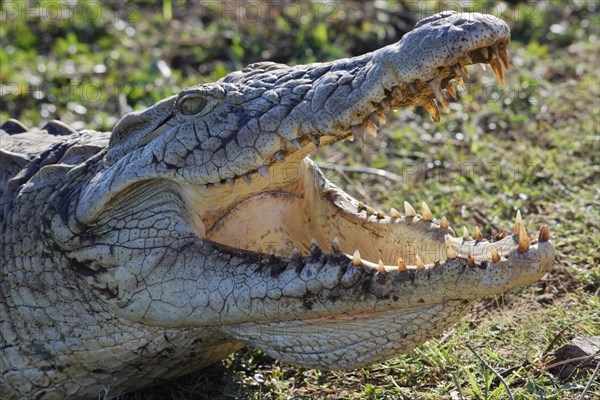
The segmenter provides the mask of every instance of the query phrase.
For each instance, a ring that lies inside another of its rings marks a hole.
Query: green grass
[[[556,265],[538,284],[481,300],[463,321],[408,354],[368,368],[347,372],[322,372],[279,363],[258,350],[244,349],[209,369],[151,389],[124,396],[129,399],[289,399],[506,399],[507,391],[494,374],[467,346],[505,379],[515,399],[579,399],[592,374],[592,368],[581,368],[565,379],[546,368],[551,353],[578,335],[600,335],[600,246],[599,157],[600,121],[599,16],[596,2],[567,2],[524,3],[500,12],[513,28],[513,40],[509,52],[513,61],[504,90],[494,85],[493,74],[472,66],[467,89],[436,125],[423,110],[405,110],[388,114],[388,123],[361,148],[347,142],[321,149],[315,158],[341,167],[327,175],[353,195],[377,209],[401,208],[405,199],[416,205],[427,200],[435,216],[445,215],[456,228],[479,226],[487,237],[496,233],[499,226],[510,228],[517,208],[522,211],[530,234],[548,223],[557,252]],[[362,53],[397,40],[406,25],[406,16],[425,16],[389,2],[379,10],[353,3],[331,15],[323,4],[301,3],[304,19],[275,13],[271,24],[206,16],[184,11],[180,2],[174,1],[154,6],[103,4],[103,17],[90,20],[78,13],[68,20],[17,18],[1,24],[0,75],[4,90],[0,95],[0,120],[17,117],[32,127],[52,118],[96,129],[110,129],[125,111],[146,106],[189,85],[213,80],[250,62],[266,59],[289,63],[320,61]],[[400,179],[343,171],[346,165],[384,169]],[[475,2],[471,8],[499,12],[496,3]],[[598,381],[589,387],[587,399],[600,398]],[[100,88],[95,98],[84,89]],[[31,82],[38,82],[39,92],[31,91]],[[14,3],[4,1],[3,9]]]

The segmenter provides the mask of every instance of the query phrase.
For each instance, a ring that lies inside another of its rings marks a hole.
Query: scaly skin
[[[307,156],[314,148],[354,136],[360,142],[365,131],[374,131],[388,108],[422,105],[438,120],[436,97],[443,106],[453,78],[460,82],[462,66],[479,62],[489,63],[502,80],[502,63],[508,67],[509,28],[496,17],[478,14],[441,13],[422,21],[399,42],[360,57],[294,67],[269,63],[254,64],[215,83],[194,86],[143,111],[125,116],[110,134],[91,131],[74,132],[54,121],[42,131],[27,131],[12,120],[2,126],[1,224],[2,228],[0,398],[11,399],[20,397],[53,398],[94,396],[110,385],[111,393],[138,388],[200,369],[249,343],[284,361],[323,369],[352,368],[381,361],[407,351],[451,326],[478,299],[538,280],[553,262],[553,250],[544,227],[538,239],[530,241],[519,219],[515,233],[493,243],[480,238],[456,238],[447,221],[434,219],[425,203],[420,216],[407,203],[404,216],[393,209],[389,217],[372,211],[327,181]],[[316,243],[331,245],[331,250],[322,251]]]

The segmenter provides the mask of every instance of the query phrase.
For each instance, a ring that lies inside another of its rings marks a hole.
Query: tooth
[[[464,226],[463,229],[463,238],[464,240],[468,240],[469,238],[469,232],[466,226]]]
[[[548,242],[549,240],[550,233],[549,228],[547,225],[543,225],[541,229],[538,237],[538,241],[541,243],[544,242]]]
[[[358,266],[362,265],[362,262],[359,250],[356,250],[353,255],[352,259],[352,263],[354,266]]]
[[[406,217],[412,217],[416,216],[416,212],[412,205],[406,201],[404,201],[404,209]]]
[[[489,53],[487,47],[484,47],[480,49],[480,51],[483,56],[485,60],[488,60],[489,56]]]
[[[494,57],[495,58],[499,58],[499,53],[497,44],[493,44],[490,48]]]
[[[377,129],[375,125],[371,124],[367,124],[364,129],[366,130],[364,131],[373,137],[376,137],[377,135]]]
[[[515,226],[513,232],[514,235],[518,235],[520,232],[520,231],[522,224],[522,219],[520,211],[521,210],[517,210],[517,212],[515,220]]]
[[[370,120],[377,126],[375,127],[380,127],[380,122],[376,112],[372,112],[369,116]]]
[[[490,62],[490,65],[499,82],[500,87],[504,87],[504,76],[503,72],[502,67],[498,59],[495,59]]]
[[[450,83],[447,87],[446,89],[450,95],[454,100],[457,100],[458,97],[457,94],[455,87]]]
[[[433,216],[427,204],[423,201],[422,204],[422,219],[426,221],[431,221],[433,220]]]
[[[500,261],[500,256],[495,246],[492,245],[490,249],[491,254],[491,258],[492,262],[496,263]]]
[[[461,90],[464,90],[465,88],[464,82],[462,78],[458,76],[453,79],[457,82],[457,84]]]
[[[378,220],[379,219],[383,219],[385,218],[385,214],[380,210],[377,210],[375,213],[375,214]]]
[[[470,75],[465,67],[461,66],[460,68],[462,73],[466,78],[470,78]]]
[[[301,149],[302,146],[300,140],[296,138],[292,140],[292,143],[298,150]]]
[[[449,223],[446,217],[444,216],[443,216],[440,221],[440,228],[443,229],[447,229],[449,227]]]
[[[479,65],[485,73],[487,70],[486,64],[482,63],[479,63]]]
[[[366,206],[365,211],[366,209],[366,213],[368,216],[373,215],[375,214],[375,210],[371,207],[370,206]]]
[[[339,255],[341,254],[340,247],[340,243],[338,237],[334,237],[333,241],[332,242],[332,252],[337,255]]]
[[[422,260],[420,256],[419,255],[415,255],[415,261],[417,269],[424,269],[425,267],[425,265]]]
[[[280,150],[275,153],[274,154],[274,158],[275,156],[276,160],[283,163],[284,162],[285,156],[284,152],[281,150]]]
[[[380,103],[380,104],[384,110],[389,110],[390,108],[390,103],[388,99],[386,98],[384,98]]]
[[[257,172],[265,179],[269,179],[268,168],[265,164],[257,169]]]
[[[428,82],[429,85],[436,99],[439,103],[442,103],[441,96],[440,81],[439,76],[436,76]]]
[[[380,258],[378,265],[378,268],[377,268],[380,273],[386,272],[386,270],[383,262]]]
[[[458,254],[456,250],[452,244],[448,243],[447,242],[446,247],[447,259],[456,259],[458,256]]]
[[[467,265],[472,268],[477,266],[472,255],[470,251],[467,256]]]
[[[221,187],[221,183],[219,182],[216,182],[212,183],[213,187],[215,188],[219,188]]]
[[[226,178],[227,185],[228,183],[230,186],[234,186],[235,183],[234,178],[228,177],[230,178]]]
[[[424,104],[423,106],[427,111],[434,122],[439,122],[440,120],[439,110],[436,102],[434,99],[430,99],[429,103]]]
[[[530,242],[535,240],[535,236],[532,232],[532,234],[530,234]]]
[[[410,82],[409,85],[410,90],[414,93],[415,92],[417,92],[417,87],[415,83],[416,82]]]
[[[312,136],[311,134],[311,139],[316,149],[318,149],[320,145],[320,138],[316,136]]]
[[[321,250],[316,240],[315,239],[311,239],[310,247],[311,255],[315,256],[319,256],[321,252]]]
[[[365,204],[361,201],[359,201],[357,207],[358,210],[361,211],[366,210],[366,208]]]
[[[505,232],[503,227],[501,225],[498,230],[498,231],[497,239],[499,240],[505,237]]]
[[[472,57],[471,59],[470,55],[466,54],[467,55],[463,56],[464,63],[462,64],[468,65],[473,64]]]
[[[299,259],[301,256],[299,250],[297,248],[293,248],[292,253],[292,259]]]
[[[402,92],[400,88],[401,87],[396,86],[392,88],[392,96],[395,98],[401,98],[402,96]]]
[[[478,226],[476,226],[476,241],[482,241],[483,239],[483,237],[480,230]]]
[[[519,238],[519,244],[517,250],[518,253],[524,253],[528,251],[530,242],[526,231],[523,225],[521,223],[520,227]]]
[[[407,266],[404,262],[402,258],[399,257],[397,260],[398,271],[405,271],[407,270]]]
[[[445,90],[443,90],[440,95],[442,107],[446,113],[450,112],[450,108],[448,102],[445,92]]]
[[[509,70],[510,66],[509,57],[506,49],[504,49],[499,51],[499,57],[503,64],[505,69],[508,70]]]
[[[359,125],[355,125],[351,128],[354,138],[354,140],[357,144],[362,145],[364,144],[365,136],[364,129]]]
[[[248,184],[252,182],[252,176],[251,178],[250,173],[246,173],[248,174],[244,174],[242,177],[247,184],[248,182]]]
[[[401,214],[395,208],[391,208],[390,213],[390,217],[395,219],[397,218],[401,218]]]

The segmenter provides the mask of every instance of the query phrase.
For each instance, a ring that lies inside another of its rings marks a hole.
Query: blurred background
[[[225,1],[201,0],[127,1],[0,1],[0,6],[0,123],[15,117],[30,127],[41,126],[50,119],[59,119],[78,129],[110,130],[125,113],[148,107],[186,87],[215,80],[250,63],[265,60],[289,64],[321,62],[365,53],[399,40],[419,20],[440,11],[485,12],[504,19],[512,28],[511,63],[504,88],[499,87],[489,67],[486,73],[476,66],[469,67],[471,78],[440,123],[434,123],[423,109],[391,111],[377,138],[368,137],[364,148],[348,142],[320,149],[313,157],[329,170],[328,177],[358,199],[377,209],[401,208],[405,199],[417,205],[425,199],[436,217],[447,216],[451,223],[465,223],[472,232],[478,225],[487,237],[494,237],[501,225],[510,230],[517,209],[521,210],[531,234],[547,223],[557,251],[556,267],[537,284],[481,301],[461,323],[410,353],[380,365],[345,373],[308,370],[276,362],[258,350],[248,349],[199,374],[132,395],[127,398],[243,399],[441,399],[506,399],[509,395],[495,375],[465,346],[469,345],[507,380],[516,399],[538,399],[600,399],[600,387],[589,378],[598,362],[593,349],[573,363],[564,348],[579,343],[594,343],[599,334],[600,242],[600,67],[600,5],[596,0],[534,1],[286,1],[273,0]]]

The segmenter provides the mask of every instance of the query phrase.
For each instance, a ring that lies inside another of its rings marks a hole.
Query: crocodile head
[[[255,345],[281,360],[318,368],[350,368],[384,360],[424,342],[456,321],[475,300],[539,280],[554,260],[547,227],[542,228],[538,238],[530,239],[518,215],[515,229],[492,242],[466,232],[457,237],[445,219],[435,219],[424,202],[420,215],[406,202],[403,214],[392,209],[389,216],[373,211],[328,181],[307,155],[317,147],[352,138],[361,143],[365,132],[377,131],[387,110],[422,105],[436,122],[439,118],[438,104],[446,108],[448,93],[452,97],[471,63],[489,63],[500,80],[508,62],[509,27],[502,21],[490,15],[444,12],[423,20],[399,42],[362,56],[325,63],[291,67],[272,63],[256,63],[215,82],[192,87],[144,111],[126,115],[113,130],[107,151],[77,201],[68,232],[60,228],[60,216],[53,221],[55,239],[71,260],[90,269],[84,277],[93,293],[117,316],[140,323],[173,328],[214,327],[228,338]]]

